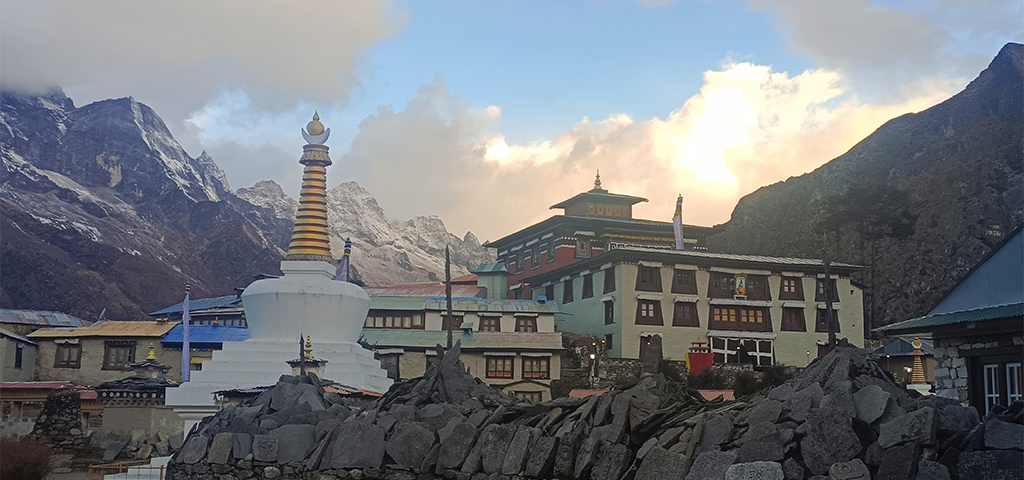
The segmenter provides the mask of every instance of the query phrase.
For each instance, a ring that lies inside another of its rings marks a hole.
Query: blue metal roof
[[[1024,303],[1013,304],[938,314],[929,315],[877,328],[874,331],[895,335],[931,331],[938,327],[956,324],[980,322],[1024,316]]]
[[[189,336],[190,344],[219,344],[224,342],[243,341],[249,338],[248,327],[228,326],[198,325],[191,325],[189,328]],[[177,344],[179,345],[183,343],[183,325],[180,324],[173,327],[162,339],[160,344]]]
[[[240,305],[241,299],[235,295],[229,295],[220,297],[201,299],[190,299],[189,307],[189,311],[192,312],[224,308],[234,308]],[[182,302],[172,306],[150,313],[151,316],[175,314],[182,314]]]

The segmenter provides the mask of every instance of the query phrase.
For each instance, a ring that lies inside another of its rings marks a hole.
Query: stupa
[[[323,377],[344,385],[384,393],[392,383],[371,352],[361,347],[357,342],[370,305],[370,298],[360,287],[352,283],[335,280],[336,263],[332,256],[327,229],[326,167],[332,164],[325,143],[330,133],[315,114],[302,134],[307,143],[299,161],[304,167],[299,206],[287,256],[281,263],[282,277],[255,281],[246,288],[241,296],[250,334],[248,340],[241,342],[224,342],[222,350],[214,352],[212,360],[203,363],[202,371],[191,372],[191,379],[177,388],[167,390],[167,401],[185,421],[185,431],[204,417],[218,411],[213,392],[217,391],[274,385],[281,375],[292,375],[292,369],[288,362],[299,356],[298,340],[308,335],[316,345],[315,357],[326,362],[320,369]]]

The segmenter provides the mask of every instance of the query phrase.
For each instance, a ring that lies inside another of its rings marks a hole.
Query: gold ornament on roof
[[[602,190],[602,187],[600,177],[599,169],[598,168],[597,172],[594,185],[594,189],[597,190]]]
[[[311,339],[310,335],[307,335],[305,346],[304,355],[305,359],[313,359],[312,352]]]
[[[150,342],[149,347],[148,354],[146,359],[149,360],[156,360],[154,346],[154,344]]]
[[[324,128],[323,124],[319,121],[319,117],[317,112],[315,112],[312,121],[309,122],[306,127],[307,132],[311,135],[319,135],[324,132]]]

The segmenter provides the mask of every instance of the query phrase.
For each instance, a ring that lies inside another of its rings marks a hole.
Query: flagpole
[[[673,227],[675,239],[675,250],[684,250],[683,232],[682,225],[682,208],[683,198],[681,194],[677,198],[676,208],[673,219]]]
[[[183,336],[182,352],[181,375],[181,379],[182,383],[188,382],[190,378],[190,343],[189,336],[190,308],[189,304],[190,296],[190,284],[185,283],[185,297],[182,303],[182,314]]]

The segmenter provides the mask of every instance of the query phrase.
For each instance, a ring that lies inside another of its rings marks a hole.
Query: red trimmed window
[[[546,379],[550,377],[549,372],[549,359],[545,357],[533,357],[531,358],[523,357],[523,378],[527,378]]]
[[[498,357],[488,356],[486,364],[487,368],[486,373],[486,378],[513,378],[514,372],[514,368],[513,363],[514,357]]]

